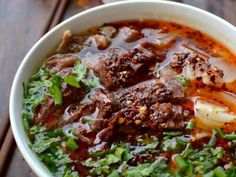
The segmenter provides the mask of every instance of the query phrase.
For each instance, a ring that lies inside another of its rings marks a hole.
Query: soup
[[[30,146],[53,175],[67,177],[82,176],[136,177],[177,176],[214,177],[234,176],[236,172],[236,107],[236,57],[226,48],[208,36],[190,28],[173,23],[150,20],[133,20],[106,24],[89,30],[78,35],[71,34],[69,30],[64,32],[61,42],[24,86],[24,93],[23,120],[25,129],[30,141]]]

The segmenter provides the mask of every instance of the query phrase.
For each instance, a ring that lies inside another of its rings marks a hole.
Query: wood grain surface
[[[15,73],[20,63],[27,52],[32,46],[40,37],[44,33],[48,26],[53,15],[54,10],[57,6],[58,0],[9,0],[7,1],[0,1],[0,39],[1,43],[0,50],[0,111],[0,123],[1,127],[0,132],[0,146],[3,141],[3,137],[7,130],[6,129],[9,123],[8,116],[8,108],[10,89]]]
[[[101,0],[10,0],[6,1],[0,0],[0,39],[2,43],[0,46],[0,145],[1,149],[0,156],[0,177],[37,177],[24,160],[13,140],[11,130],[9,127],[8,108],[10,89],[14,75],[20,63],[27,52],[32,46],[46,31],[54,26],[58,23],[84,10],[101,4]],[[192,5],[201,8],[219,16],[236,25],[236,0],[177,0],[180,2]]]

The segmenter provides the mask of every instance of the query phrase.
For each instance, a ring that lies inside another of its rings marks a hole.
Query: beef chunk
[[[100,76],[99,77],[101,82],[109,89],[114,88],[125,87],[128,85],[132,85],[138,81],[140,81],[140,77],[139,72],[141,69],[145,76],[145,74],[144,70],[148,71],[148,67],[155,57],[154,56],[151,52],[142,47],[139,47],[126,51],[121,50],[123,49],[114,48],[110,49],[107,57],[101,59],[98,65],[99,66],[95,66],[95,73]]]
[[[73,67],[78,59],[76,56],[68,54],[63,55],[57,54],[59,55],[55,55],[49,58],[45,63],[46,68],[48,68],[51,72],[56,73],[57,73],[64,69],[69,67]]]
[[[182,70],[183,65],[185,61],[188,57],[190,54],[191,53],[187,53],[183,52],[184,53],[175,53],[173,54],[173,58],[170,63],[170,66],[175,70],[178,72],[181,72]]]
[[[56,50],[56,52],[61,54],[72,53],[78,52],[85,46],[83,45],[87,38],[86,36],[74,36],[70,33],[72,32],[68,30],[66,30],[63,35],[61,43],[59,44]]]
[[[175,101],[178,100],[183,99],[185,95],[182,86],[178,82],[173,79],[169,78],[170,79],[155,80],[151,80],[140,83],[134,86],[119,90],[118,91],[109,93],[107,97],[110,102],[120,103],[120,109],[113,111],[109,120],[108,126],[105,126],[96,137],[95,143],[99,143],[102,141],[108,141],[113,135],[118,133],[120,135],[134,134],[139,131],[150,131],[157,132],[163,129],[174,130],[183,128],[184,124],[183,114],[182,107],[178,105],[175,105]]]
[[[49,113],[50,115],[50,112],[55,110],[54,102],[53,98],[52,98],[48,96],[46,96],[44,102],[40,105],[37,107],[36,108],[34,118],[35,116],[34,123],[36,124],[40,123],[42,121],[44,123],[47,121],[43,121],[43,118],[47,116]]]
[[[127,27],[122,27],[120,30],[120,34],[124,39],[126,42],[132,42],[137,40],[143,37],[143,34],[139,31],[138,30]]]
[[[100,28],[100,33],[105,36],[109,38],[111,38],[115,36],[117,32],[116,28],[112,26],[104,26]]]
[[[68,117],[67,118],[63,118],[63,116],[58,122],[58,127],[61,127],[67,124],[72,123],[76,121],[80,120],[81,117],[92,114],[95,111],[96,107],[92,104],[85,104],[79,107],[79,108],[74,110],[70,112]]]
[[[166,78],[162,78],[160,79],[163,84],[165,85],[166,89],[167,89],[172,93],[171,98],[172,99],[179,99],[184,98],[185,95],[183,86],[175,79],[172,77],[168,77]],[[171,101],[170,99],[169,101]]]
[[[99,34],[95,35],[94,34],[95,43],[96,41],[97,48],[102,50],[107,48],[109,46],[110,42],[107,37],[103,35],[97,35]]]
[[[109,118],[109,117],[112,113],[113,112],[118,110],[121,109],[121,106],[117,99],[116,101],[115,98],[113,94],[108,92],[107,93],[101,90],[97,90],[97,91],[93,93],[90,97],[90,98],[92,101],[96,106],[99,110],[99,112],[97,118],[100,119]]]
[[[114,135],[123,136],[133,136],[137,134],[137,132],[149,132],[157,133],[161,130],[179,130],[184,128],[184,117],[182,107],[178,105],[174,105],[170,103],[157,103],[152,105],[149,110],[146,106],[135,107],[137,106],[129,106],[120,110],[113,115],[112,119],[109,120],[108,126],[104,127],[97,135],[94,143],[97,144],[103,141],[109,141]]]
[[[187,78],[191,80],[196,79],[201,80],[204,84],[209,85],[215,86],[217,87],[221,87],[223,83],[223,78],[224,74],[223,71],[214,66],[211,65],[208,60],[204,59],[198,55],[194,54],[190,54],[184,64],[183,73],[183,75]]]
[[[160,80],[155,79],[142,82],[133,86],[129,87],[128,88],[119,90],[113,93],[114,96],[118,103],[119,102],[124,106],[128,105],[132,103],[134,105],[140,105],[145,104],[149,105],[154,103],[157,102],[169,102],[174,101],[177,99],[185,98],[183,97],[185,96],[183,87],[174,79],[172,78],[165,79],[163,78]]]
[[[180,129],[184,128],[183,114],[182,107],[178,105],[173,105],[169,103],[164,103],[160,104],[156,104],[151,107],[152,114],[151,112],[150,117],[154,124],[154,127],[156,127],[159,129],[168,129],[173,130]]]

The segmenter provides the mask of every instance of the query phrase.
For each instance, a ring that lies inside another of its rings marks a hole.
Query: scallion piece
[[[192,177],[193,175],[193,165],[191,164],[189,164],[189,166],[187,170],[186,175],[188,177]]]
[[[213,131],[212,135],[208,143],[208,146],[211,147],[215,145],[217,140],[216,136],[217,132],[218,131],[214,130]]]
[[[65,143],[68,148],[73,151],[77,150],[79,147],[76,142],[73,138],[69,138]]]
[[[195,120],[191,119],[188,123],[185,129],[188,130],[192,130],[194,127],[196,123]]]
[[[26,131],[27,129],[27,132],[30,128],[30,126],[28,120],[25,118],[23,118],[23,124]]]
[[[179,169],[181,171],[186,171],[188,168],[188,164],[184,158],[180,155],[178,155],[176,156],[174,162],[175,160],[176,165]]]
[[[224,137],[225,139],[230,140],[236,140],[236,134],[234,133],[230,134],[225,134]]]
[[[47,131],[47,134],[50,138],[51,137],[63,136],[64,134],[64,132],[60,129],[52,131]]]
[[[215,175],[214,176],[214,171],[213,170],[205,174],[204,175],[203,177],[214,177]]]
[[[226,174],[224,169],[221,167],[217,167],[213,170],[216,177],[227,177],[227,174]]]
[[[92,122],[93,119],[89,116],[84,116],[82,120],[84,124],[85,123],[89,123],[88,124]]]
[[[174,136],[178,136],[183,134],[183,132],[179,131],[173,131],[171,132],[163,132],[163,135],[173,137]]]
[[[221,128],[216,128],[218,129],[215,129],[220,137],[223,138],[224,138],[225,135]]]

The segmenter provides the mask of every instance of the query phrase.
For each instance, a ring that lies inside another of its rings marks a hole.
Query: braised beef
[[[84,43],[87,39],[87,36],[76,36],[72,35],[70,31],[68,30],[64,32],[63,37],[61,42],[58,46],[56,50],[57,53],[61,54],[72,53],[79,52],[84,47]]]
[[[198,55],[196,54],[192,54],[188,56],[188,60],[185,63],[185,65],[183,69],[183,72],[187,74],[187,72],[191,73],[190,79],[198,79],[202,80],[203,83],[207,85],[212,85],[217,87],[221,87],[223,83],[223,75],[224,77],[223,71],[214,66],[211,65],[208,60],[204,59]],[[188,71],[189,70],[191,71]]]
[[[115,27],[111,26],[104,26],[100,28],[100,33],[108,38],[112,38],[116,36],[115,35],[117,34],[117,29]]]
[[[49,58],[45,63],[46,69],[47,67],[50,71],[51,72],[56,73],[62,70],[63,69],[70,67],[74,67],[75,64],[78,59],[76,56],[68,54],[63,55],[57,54],[59,55],[55,55]]]
[[[155,61],[155,56],[149,51],[142,47],[138,47],[127,51],[123,51],[122,49],[117,48],[113,48],[109,50],[107,57],[103,58],[101,58],[99,63],[98,64],[95,68],[95,72],[99,77],[101,82],[109,89],[113,88],[125,87],[129,85],[132,85],[140,80],[140,73],[141,71],[145,73],[144,71],[148,72],[148,67],[151,63]],[[147,75],[144,74],[142,77],[147,78]]]
[[[211,90],[215,93],[210,97],[209,106],[219,99],[217,95],[219,91],[228,92],[227,86],[236,82],[228,83],[223,81],[224,72],[210,61],[211,57],[219,59],[234,57],[221,45],[213,41],[209,37],[189,28],[172,23],[152,21],[140,21],[136,20],[113,23],[94,28],[75,36],[69,31],[65,31],[61,41],[56,50],[44,63],[43,68],[48,74],[49,83],[54,76],[62,80],[57,87],[61,90],[62,100],[62,105],[55,105],[50,88],[45,88],[49,92],[43,93],[43,97],[26,93],[27,100],[24,104],[24,112],[24,122],[33,111],[34,120],[28,123],[33,130],[34,126],[43,125],[46,129],[45,133],[59,130],[64,132],[63,136],[53,137],[52,142],[45,140],[51,147],[39,154],[44,158],[54,157],[54,147],[60,147],[61,152],[71,159],[71,163],[64,162],[63,166],[58,166],[59,172],[65,175],[76,175],[75,170],[81,176],[108,176],[116,175],[125,176],[140,175],[142,170],[138,169],[144,164],[149,164],[155,168],[153,172],[148,172],[147,176],[153,175],[156,168],[156,160],[163,157],[169,168],[160,169],[161,173],[169,175],[179,174],[185,176],[190,169],[184,170],[176,167],[172,160],[177,154],[188,149],[189,153],[200,152],[202,147],[210,149],[221,146],[229,156],[227,141],[221,143],[217,142],[210,146],[210,132],[201,131],[201,121],[197,111],[196,96],[203,100],[208,99],[208,94]],[[27,105],[35,97],[43,101],[29,112]],[[44,142],[44,132],[40,133],[33,138],[32,145],[36,142],[39,134]],[[229,124],[225,124],[222,128],[227,134]],[[43,78],[32,77],[36,81],[40,80],[44,85]],[[223,164],[230,162],[226,160],[219,163],[223,168]],[[186,156],[184,160],[189,161],[193,160]],[[137,150],[141,150],[141,154],[134,154]],[[228,103],[223,107],[226,111]],[[219,100],[219,106],[224,103]],[[86,71],[78,67],[85,67]],[[233,111],[230,106],[228,111]],[[214,170],[213,166],[209,171]],[[126,173],[130,169],[131,173]],[[30,88],[26,91],[31,92]]]

